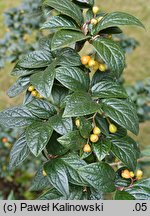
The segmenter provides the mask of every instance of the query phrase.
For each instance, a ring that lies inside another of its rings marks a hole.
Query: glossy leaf
[[[100,190],[103,192],[113,192],[115,189],[114,183],[115,177],[115,173],[113,169],[107,164],[102,162],[97,162],[99,163],[93,163],[89,165],[83,167],[78,170],[79,173],[83,179],[93,187],[96,189]]]
[[[130,101],[129,100],[113,99],[106,99],[101,102],[103,103],[102,107],[106,115],[107,116],[109,117],[118,124],[124,128],[132,132],[137,135],[139,130],[139,125],[138,118],[136,112],[136,108],[134,104]]]
[[[66,47],[70,45],[79,41],[82,41],[90,38],[90,36],[85,36],[82,32],[70,30],[60,30],[56,32],[53,38],[52,42],[51,49],[54,50]]]
[[[92,145],[93,151],[99,161],[103,160],[108,154],[109,156],[109,153],[111,149],[111,145],[110,141],[106,139],[107,140],[104,140]]]
[[[66,107],[63,116],[66,117],[75,117],[82,116],[94,113],[98,111],[100,111],[100,106],[92,100],[88,94],[86,93],[75,93],[68,97],[66,104]]]
[[[135,200],[134,196],[132,196],[132,195],[125,191],[116,191],[114,198],[114,200]]]
[[[34,74],[30,77],[30,81],[35,88],[43,97],[47,98],[51,95],[51,91],[53,86],[55,75],[56,71],[55,73],[55,68],[54,64],[51,64],[46,70],[41,73]]]
[[[107,28],[112,27],[123,25],[132,25],[139,26],[144,28],[144,25],[135,17],[127,13],[123,12],[111,12],[113,13],[106,14],[103,18],[97,25],[95,29],[93,30],[93,34],[97,34],[100,31]]]
[[[64,67],[60,67],[56,68],[56,79],[63,85],[69,89],[73,91],[87,91],[89,87],[89,83],[90,81],[87,75],[85,75],[83,71],[80,69],[76,67],[70,67],[66,66]]]
[[[23,133],[20,137],[14,144],[12,150],[11,148],[10,157],[10,162],[9,166],[11,169],[16,167],[22,163],[29,155],[30,154],[30,150],[29,149],[25,139],[25,134]]]
[[[125,90],[121,85],[116,82],[111,81],[107,80],[106,80],[99,82],[92,87],[92,96],[98,98],[127,98],[128,96]]]
[[[30,125],[26,130],[26,139],[28,146],[29,147],[31,152],[37,157],[42,151],[46,146],[52,134],[53,130],[50,125],[46,122],[38,122],[38,121]]]
[[[45,0],[44,3],[44,4],[49,6],[55,9],[61,13],[62,14],[64,14],[70,17],[76,21],[79,25],[81,25],[83,21],[83,18],[80,8],[69,0]]]
[[[99,55],[105,63],[109,66],[110,70],[114,73],[114,76],[118,78],[121,74],[125,66],[125,57],[124,52],[118,43],[115,42],[109,39],[99,38],[95,39],[97,40],[92,41],[92,43],[94,47],[98,53]]]

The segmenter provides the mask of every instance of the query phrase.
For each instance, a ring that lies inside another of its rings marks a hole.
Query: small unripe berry
[[[114,124],[110,124],[109,127],[110,134],[111,133],[116,133],[117,132],[117,128]]]
[[[97,6],[93,6],[92,10],[94,14],[97,14],[99,11],[99,7]]]
[[[93,132],[93,134],[98,135],[101,133],[101,132],[100,128],[96,127],[94,127]]]
[[[104,64],[99,64],[99,69],[101,72],[105,72],[107,70],[107,66]]]
[[[91,148],[89,144],[87,144],[83,147],[83,151],[86,153],[87,153],[91,152]]]
[[[131,171],[130,174],[130,175],[132,179],[135,175],[133,174],[135,173]]]
[[[128,170],[124,170],[123,172],[122,170],[121,176],[126,179],[127,179],[131,178],[130,171]]]
[[[78,119],[76,119],[75,124],[77,127],[78,129],[80,126],[80,120]]]
[[[87,65],[91,59],[91,57],[89,56],[82,56],[81,58],[81,62],[83,65]]]
[[[34,91],[31,92],[31,95],[34,97],[36,97],[38,93],[35,89]]]
[[[8,142],[8,140],[5,136],[3,139],[2,137],[2,143],[4,143]]]
[[[93,70],[96,71],[99,69],[99,64],[96,60],[95,62],[95,65],[93,66]]]
[[[97,62],[93,59],[91,59],[88,63],[89,68],[90,67],[94,67],[96,63]]]
[[[143,175],[143,171],[142,170],[138,170],[137,169],[136,174],[137,179],[141,179]]]
[[[102,16],[97,19],[99,23],[103,18],[103,16]]]
[[[91,18],[91,24],[96,25],[98,22],[98,20],[93,18],[92,20]]]
[[[91,134],[90,136],[90,140],[92,143],[96,143],[99,139],[98,135],[94,134]]]
[[[45,170],[43,170],[42,173],[44,177],[47,176],[47,172],[46,174]]]
[[[39,94],[38,92],[36,97],[40,99],[43,99],[43,97],[44,96],[40,95],[40,92]]]
[[[31,92],[35,89],[32,85],[30,87],[29,85],[28,91]]]

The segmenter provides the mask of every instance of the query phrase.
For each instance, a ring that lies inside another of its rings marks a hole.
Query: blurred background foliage
[[[123,28],[125,35],[115,37],[115,40],[120,41],[121,46],[124,48],[127,54],[127,66],[125,70],[124,76],[121,81],[126,87],[128,93],[137,106],[140,123],[140,134],[136,139],[140,144],[142,152],[142,157],[150,156],[150,143],[149,139],[150,129],[150,72],[149,50],[150,44],[150,0],[140,0],[134,1],[126,0],[122,2],[121,0],[111,0],[103,1],[97,0],[97,4],[101,9],[103,11],[118,11],[118,10],[130,13],[138,17],[144,24],[147,30],[145,31],[134,28]],[[8,1],[1,0],[0,3],[0,80],[0,110],[20,103],[23,97],[18,97],[12,100],[7,96],[6,92],[14,81],[14,77],[10,77],[10,71],[21,54],[38,48],[38,41],[43,32],[39,32],[40,24],[44,21],[45,17],[41,16],[39,6],[42,0],[6,0]],[[0,187],[0,199],[33,199],[38,196],[28,190],[30,186],[31,180],[34,175],[34,171],[40,163],[41,158],[37,159],[33,164],[33,160],[26,161],[23,166],[12,172],[8,169],[9,159],[9,153],[13,144],[18,136],[18,132],[14,130],[10,130],[0,127]],[[144,163],[141,163],[139,168],[143,168],[145,172],[145,176],[149,176],[149,160]],[[88,49],[86,51],[88,54]]]

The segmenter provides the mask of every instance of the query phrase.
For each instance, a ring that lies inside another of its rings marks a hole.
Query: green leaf
[[[55,16],[51,17],[48,21],[43,24],[41,29],[47,29],[54,30],[63,29],[67,29],[78,30],[78,28],[80,32],[81,30],[73,20],[68,17],[63,15],[58,15],[60,16]]]
[[[20,66],[24,68],[30,68],[28,69],[39,68],[46,67],[50,64],[52,63],[52,54],[49,52],[42,50],[44,51],[40,50],[42,51],[36,51],[30,52],[30,53],[23,56],[21,58],[18,63],[18,66]]]
[[[82,138],[79,132],[80,131],[72,131],[70,132],[59,138],[58,137],[58,142],[65,148],[69,150],[69,149],[74,150],[78,150],[82,148],[83,148],[84,144],[85,146],[86,140]]]
[[[93,101],[88,93],[83,93],[79,92],[81,93],[75,93],[68,97],[67,99],[66,106],[63,116],[66,117],[75,117],[82,116],[94,113],[98,111],[100,111],[100,107],[97,103]]]
[[[114,74],[117,78],[120,77],[121,74],[125,66],[125,55],[123,50],[118,43],[115,42],[109,39],[99,38],[95,39],[97,40],[92,41],[92,43],[97,52],[104,62],[108,65],[110,69]]]
[[[133,196],[125,191],[116,191],[114,198],[114,200],[135,200],[134,196]]]
[[[111,12],[113,13],[106,14],[103,18],[97,25],[93,31],[93,34],[97,34],[98,32],[102,30],[110,27],[114,27],[120,25],[134,25],[139,26],[144,28],[144,25],[135,17],[127,13],[123,12]]]
[[[54,131],[53,132],[53,133],[46,147],[46,149],[48,153],[48,154],[53,155],[57,155],[59,156],[64,154],[69,150],[65,148],[56,140],[61,136],[59,134]]]
[[[36,157],[39,156],[39,155],[46,146],[48,142],[49,141],[52,134],[53,130],[49,124],[50,123],[44,122],[37,122],[39,121],[35,122],[26,129],[26,139],[28,146],[30,149],[30,150]]]
[[[73,1],[77,4],[78,3],[82,3],[86,5],[89,5],[90,7],[94,6],[94,0],[75,0]]]
[[[128,96],[125,90],[119,83],[107,80],[102,80],[104,81],[99,82],[93,86],[91,90],[92,92],[92,96],[98,98],[127,98]]]
[[[64,135],[71,131],[72,131],[73,127],[72,119],[70,118],[62,118],[62,115],[57,115],[53,116],[52,118],[50,118],[49,122],[50,120],[51,125],[56,132],[62,135]]]
[[[25,76],[40,72],[42,71],[41,67],[40,69],[29,69],[20,67],[17,63],[16,65],[12,71],[11,70],[11,75],[14,76]]]
[[[136,200],[150,200],[150,178],[146,179],[143,179],[139,181],[138,181],[130,188],[126,189],[126,192],[130,193],[131,195],[135,197]]]
[[[134,147],[131,142],[129,142],[128,138],[124,137],[123,138],[113,137],[111,140],[112,145],[111,148],[112,153],[124,163],[130,170],[134,171],[136,167],[137,163],[137,156],[136,151]]]
[[[101,129],[102,133],[108,137],[110,135],[108,123],[106,119],[107,118],[105,118],[102,116],[98,114],[97,114],[95,119],[96,123],[97,126]]]
[[[118,124],[124,128],[132,132],[137,135],[139,131],[139,122],[137,114],[135,105],[130,101],[129,100],[113,99],[104,99],[102,102],[102,108],[107,116],[109,117]]]
[[[38,73],[34,74],[30,77],[30,81],[35,88],[43,97],[48,98],[50,97],[52,88],[53,86],[55,75],[56,71],[55,73],[55,68],[54,64],[51,64],[46,70],[41,73]]]
[[[45,189],[50,188],[51,186],[48,180],[47,176],[43,176],[43,166],[41,166],[36,173],[31,183],[31,186],[29,190],[32,191],[41,191]]]
[[[83,188],[78,186],[71,186],[69,189],[69,195],[65,196],[64,196],[61,194],[55,189],[54,188],[49,190],[45,193],[40,196],[38,200],[83,200],[84,195]]]
[[[64,163],[63,165],[60,159],[54,159],[48,162],[44,165],[44,170],[46,171],[48,179],[49,179],[49,181],[53,187],[57,189],[60,193],[64,195],[64,196],[69,195],[69,189],[68,178],[66,173],[66,169],[64,165]]]
[[[79,41],[82,41],[90,38],[90,36],[85,36],[82,32],[70,30],[60,30],[58,31],[54,34],[54,35],[51,46],[51,49],[54,50],[66,47],[70,45]]]
[[[79,25],[81,25],[83,21],[83,18],[80,8],[69,0],[45,0],[44,3],[44,4],[49,6],[55,9],[61,13],[62,14],[64,14],[70,17],[76,21]]]
[[[30,82],[30,78],[28,77],[20,77],[9,89],[7,92],[8,96],[11,98],[15,97],[17,96],[28,88]]]
[[[27,126],[33,123],[33,122],[38,118],[34,116],[26,107],[22,106],[17,106],[19,107],[15,107],[7,109],[1,112],[0,113],[0,120],[1,124],[5,126],[6,127],[10,128],[17,127],[22,127]]]
[[[30,150],[29,149],[25,139],[25,134],[23,133],[20,137],[14,144],[12,150],[11,148],[10,157],[10,162],[9,166],[11,169],[16,167],[22,163],[29,155],[30,154]]]
[[[68,153],[70,154],[67,154],[61,158],[62,163],[65,165],[66,169],[69,182],[76,185],[86,186],[87,184],[82,178],[79,174],[78,171],[79,168],[85,166],[86,164],[86,162],[85,161],[80,159],[80,158],[77,154],[73,153]]]
[[[107,164],[102,162],[97,162],[99,163],[93,163],[91,164],[78,169],[79,175],[88,183],[93,187],[103,192],[113,192],[115,189],[114,181],[115,179],[115,173],[113,169]]]
[[[109,153],[111,149],[111,144],[110,140],[104,139],[106,140],[104,140],[92,145],[93,151],[99,161],[103,160],[108,154],[109,156]]]
[[[58,65],[65,66],[80,66],[81,64],[80,56],[74,49],[67,47],[69,48],[63,48],[63,49],[58,51],[57,56],[58,61]]]
[[[80,122],[80,126],[79,129],[81,136],[85,138],[89,138],[90,134],[92,130],[92,123],[87,120],[85,119],[87,118],[81,117],[79,118]]]
[[[66,89],[66,88],[59,85],[55,85],[54,83],[52,90],[51,95],[54,106],[55,105],[60,107],[62,103],[64,98],[68,95],[68,89]]]
[[[88,90],[90,81],[88,76],[80,69],[76,67],[75,67],[63,66],[65,67],[60,67],[56,68],[56,79],[63,85],[69,89],[73,91],[86,91]]]
[[[41,99],[35,99],[33,100],[25,106],[31,111],[31,113],[39,118],[43,119],[47,119],[55,114],[56,114],[56,110],[54,106],[55,105],[53,105],[49,102],[45,100]]]

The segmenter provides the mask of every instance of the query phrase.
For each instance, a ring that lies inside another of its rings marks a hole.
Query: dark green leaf
[[[57,106],[61,106],[63,100],[68,94],[68,89],[67,89],[64,87],[57,85],[54,84],[53,88],[52,89],[52,93],[51,91],[52,96],[51,94],[53,104]]]
[[[58,61],[58,65],[65,66],[80,66],[81,64],[80,56],[74,49],[67,47],[69,48],[64,48],[60,51],[58,51],[58,56],[57,54]]]
[[[99,161],[103,160],[109,153],[111,149],[111,145],[110,140],[105,139],[105,140],[99,142],[95,144],[93,144],[93,151]]]
[[[70,30],[60,30],[56,32],[53,38],[52,42],[51,49],[54,50],[58,49],[63,48],[72,44],[76,42],[84,40],[90,38],[90,36],[85,36],[82,32]]]
[[[56,68],[56,79],[62,84],[69,89],[73,91],[86,91],[88,90],[90,81],[87,75],[80,69],[76,67],[72,67],[66,66],[67,67],[63,66],[65,67],[60,67]]]
[[[57,115],[53,116],[50,120],[51,125],[56,132],[62,135],[64,135],[71,131],[72,131],[73,127],[72,120],[71,118],[62,118],[62,115]]]
[[[114,74],[117,78],[120,77],[121,74],[125,66],[125,57],[123,49],[121,48],[119,44],[109,39],[99,38],[95,39],[97,40],[92,41],[92,43],[94,47],[98,53],[99,55],[102,59],[110,68],[110,69]]]
[[[29,156],[30,152],[30,151],[26,142],[25,138],[25,134],[22,134],[21,136],[14,144],[10,154],[10,163],[9,165],[11,169],[17,167],[19,165]]]
[[[37,157],[42,151],[46,146],[52,134],[53,130],[50,125],[49,123],[45,122],[37,122],[39,121],[35,122],[26,129],[26,139],[28,146],[29,147],[31,152]]]
[[[87,120],[85,119],[87,118],[81,117],[79,118],[80,122],[80,126],[79,129],[81,136],[85,138],[89,138],[90,134],[92,130],[92,123]]]
[[[25,76],[40,72],[42,71],[41,67],[40,69],[31,69],[23,68],[21,67],[17,64],[11,72],[11,75],[14,76]]]
[[[6,127],[12,128],[15,127],[22,127],[27,126],[33,123],[33,122],[38,118],[34,116],[27,108],[22,106],[17,106],[19,107],[15,107],[7,109],[1,112],[0,113],[0,123]]]
[[[34,74],[30,77],[30,81],[35,88],[43,97],[47,98],[51,95],[51,91],[53,86],[55,75],[55,69],[54,64],[51,64],[46,70],[41,73],[38,73]]]
[[[20,77],[9,89],[7,92],[8,96],[11,98],[15,97],[17,96],[28,88],[30,82],[30,78],[28,77]]]
[[[134,25],[139,26],[144,28],[144,25],[135,17],[127,13],[123,12],[111,12],[113,13],[106,14],[103,18],[97,25],[95,29],[93,30],[93,34],[97,34],[98,32],[102,30],[110,27],[114,27],[120,25]]]
[[[64,165],[64,163],[63,165],[60,159],[55,159],[53,160],[52,160],[48,162],[44,165],[44,170],[46,171],[49,181],[53,186],[54,187],[62,194],[65,195],[63,196],[69,195],[69,189],[68,178],[66,173],[66,169]]]
[[[75,22],[68,17],[63,15],[58,15],[60,16],[54,16],[52,17],[46,22],[42,25],[42,29],[58,30],[59,29],[67,29],[78,30],[78,28],[79,28]],[[81,31],[80,28],[79,31]]]
[[[89,94],[85,93],[75,93],[73,94],[67,98],[66,107],[63,116],[66,117],[71,117],[82,116],[94,113],[98,111],[100,111],[100,107],[96,102],[92,101],[92,100]]]
[[[125,90],[119,83],[107,80],[103,80],[105,81],[102,81],[96,84],[92,87],[92,95],[93,97],[102,98],[127,98],[128,96]]]
[[[111,149],[113,154],[123,162],[130,170],[134,171],[136,167],[137,163],[137,156],[136,151],[133,145],[129,141],[126,137],[121,138],[115,137],[114,136],[111,140],[112,144]]]
[[[18,65],[24,68],[30,68],[28,69],[36,68],[40,68],[45,67],[51,64],[52,60],[52,54],[50,52],[44,51],[40,50],[42,51],[36,51],[30,52],[30,53],[23,56],[21,58],[18,63]]]
[[[55,9],[61,13],[62,14],[64,14],[70,17],[76,21],[79,25],[81,25],[83,21],[83,18],[80,8],[69,0],[45,0],[44,4],[49,6]]]
[[[114,198],[114,200],[135,200],[134,196],[133,196],[125,191],[116,191]]]
[[[75,150],[79,150],[79,149],[83,148],[83,147],[86,142],[86,140],[82,138],[79,132],[80,131],[72,131],[70,132],[59,138],[58,137],[58,142],[64,147],[67,149]]]
[[[135,105],[130,101],[129,100],[113,99],[105,99],[101,102],[103,103],[102,108],[104,110],[105,114],[118,124],[124,128],[132,132],[137,135],[139,130],[139,122],[137,114]]]
[[[133,196],[134,196],[136,200],[150,200],[150,178],[146,179],[143,179],[139,181],[138,181],[130,188],[125,190],[129,193]]]
[[[102,162],[97,162],[99,163],[93,163],[89,165],[83,167],[78,170],[79,173],[82,178],[93,187],[103,192],[113,192],[115,189],[114,183],[115,177],[115,173],[113,169],[107,164]]]
[[[49,102],[45,100],[41,99],[35,99],[33,100],[25,106],[31,111],[31,113],[39,118],[43,119],[47,119],[55,114],[56,114],[56,110],[54,106]]]

